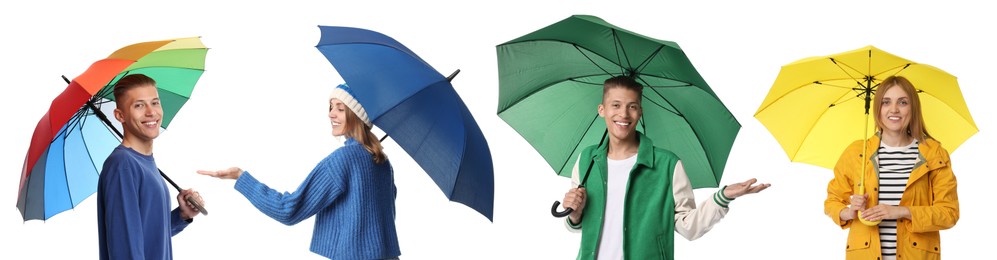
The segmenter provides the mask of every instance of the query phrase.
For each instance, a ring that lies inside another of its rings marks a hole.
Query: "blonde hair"
[[[875,95],[873,105],[874,117],[876,125],[878,131],[882,131],[885,125],[882,121],[881,116],[882,102],[887,91],[894,87],[899,87],[908,95],[911,108],[911,118],[906,130],[906,134],[916,139],[920,142],[924,142],[925,139],[932,138],[928,132],[925,126],[922,114],[922,108],[917,90],[909,80],[902,76],[890,76],[880,83]]]

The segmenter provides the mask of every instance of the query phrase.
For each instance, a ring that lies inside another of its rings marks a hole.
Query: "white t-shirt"
[[[600,241],[597,259],[604,260],[623,260],[623,226],[625,198],[629,176],[631,171],[636,163],[637,154],[635,154],[629,158],[621,160],[615,160],[607,158],[607,165],[608,171],[607,186],[606,209],[604,219],[602,235]]]

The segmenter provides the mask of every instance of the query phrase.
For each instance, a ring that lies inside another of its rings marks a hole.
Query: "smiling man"
[[[163,113],[155,80],[139,73],[122,77],[114,86],[113,94],[117,104],[114,115],[124,128],[124,135],[121,145],[115,148],[105,162],[99,177],[97,195],[99,248],[100,259],[172,259],[172,236],[182,231],[199,212],[185,200],[189,197],[204,206],[203,201],[197,193],[190,189],[180,192],[177,198],[180,205],[172,211],[168,188],[161,177],[153,156],[153,140],[158,136]]]
[[[582,236],[577,259],[673,259],[673,233],[677,233],[690,240],[701,237],[726,215],[730,202],[735,198],[765,190],[770,184],[755,184],[755,179],[726,186],[714,194],[712,199],[704,200],[697,208],[691,184],[679,157],[667,150],[655,147],[652,140],[635,129],[642,116],[641,100],[643,87],[631,77],[617,76],[604,81],[602,102],[597,108],[599,116],[604,118],[608,133],[608,144],[588,146],[580,155],[572,174],[573,186],[577,185],[580,178],[579,169],[590,169],[588,184],[585,188],[573,188],[565,194],[563,206],[574,209],[566,223],[571,230],[581,230]]]

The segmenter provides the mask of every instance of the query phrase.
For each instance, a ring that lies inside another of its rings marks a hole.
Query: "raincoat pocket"
[[[869,253],[868,249],[872,246],[872,233],[868,230],[871,228],[861,225],[863,224],[856,224],[856,222],[852,222],[851,228],[849,228],[849,234],[846,246],[846,259],[865,259]]]
[[[940,246],[940,241],[939,232],[924,232],[922,233],[910,233],[906,242],[907,243],[904,247],[913,248],[913,252],[909,252],[919,256],[925,256],[929,258],[917,258],[920,259],[935,259],[939,256],[941,247]]]

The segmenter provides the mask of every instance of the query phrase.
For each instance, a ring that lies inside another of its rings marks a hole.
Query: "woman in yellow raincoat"
[[[854,142],[842,154],[834,169],[834,178],[828,183],[825,213],[840,227],[849,230],[845,259],[939,259],[941,250],[939,231],[953,227],[959,218],[959,210],[956,179],[952,170],[948,152],[935,140],[931,138],[924,126],[920,101],[915,88],[906,78],[892,75],[881,83],[873,101],[874,115],[878,133],[871,138]],[[859,185],[860,174],[864,155],[868,155],[864,187]],[[867,225],[858,220],[859,215],[868,222],[883,221],[878,225]],[[864,195],[856,195],[859,188],[864,188]]]

